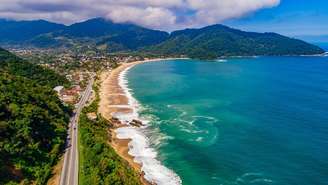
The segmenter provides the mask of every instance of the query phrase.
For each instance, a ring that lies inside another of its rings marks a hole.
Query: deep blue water
[[[129,86],[133,91],[135,98],[146,108],[140,113],[144,116],[152,117],[151,125],[146,132],[154,148],[159,152],[158,158],[164,165],[173,170],[179,175],[184,185],[264,185],[268,184],[277,185],[328,185],[328,57],[261,57],[257,58],[229,59],[225,62],[211,62],[191,60],[185,60],[147,63],[133,67],[128,74]]]

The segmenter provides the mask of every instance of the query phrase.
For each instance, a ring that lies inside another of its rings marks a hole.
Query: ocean
[[[328,185],[328,57],[254,57],[250,58],[235,58],[212,61],[188,60],[173,60],[141,64],[129,69],[125,75],[129,91],[138,104],[139,117],[147,121],[147,127],[139,129],[131,128],[118,131],[121,135],[134,136],[130,153],[138,156],[135,160],[145,163],[146,178],[151,179],[160,184],[207,185]]]

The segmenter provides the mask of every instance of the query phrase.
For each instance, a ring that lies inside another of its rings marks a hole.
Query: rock
[[[113,125],[117,127],[123,124],[121,122],[118,118],[115,117],[112,117],[110,120],[110,121]]]
[[[138,127],[144,126],[142,122],[139,120],[137,120],[133,119],[129,124],[133,126]]]

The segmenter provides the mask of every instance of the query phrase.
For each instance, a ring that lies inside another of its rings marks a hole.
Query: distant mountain
[[[263,55],[305,55],[320,54],[324,52],[321,48],[307,43],[303,41],[286,37],[275,33],[264,33],[246,32],[221,25],[213,25],[198,29],[187,29],[173,32],[166,41],[155,46],[150,47],[144,50],[149,52],[167,55],[184,55],[197,58],[215,58],[223,56],[240,56]]]
[[[274,33],[264,33],[246,32],[221,25],[213,25],[198,29],[187,29],[173,32],[169,34],[166,32],[148,29],[136,25],[116,23],[102,18],[95,18],[82,22],[73,24],[69,26],[61,25],[44,21],[0,21],[0,44],[7,43],[45,48],[57,47],[61,47],[77,49],[94,49],[108,52],[129,51],[138,51],[161,55],[184,55],[195,58],[214,58],[224,56],[275,55],[306,55],[319,54],[324,52],[321,48],[296,39],[290,38]]]
[[[42,20],[30,21],[17,21],[0,19],[0,43],[21,43],[33,38],[41,34],[52,32],[66,28],[64,27],[66,26],[59,24],[53,23],[46,21]]]
[[[161,31],[154,30],[148,29],[138,26],[131,24],[122,24],[114,23],[108,20],[101,18],[95,18],[82,22],[70,25],[60,30],[51,33],[40,35],[32,40],[30,42],[38,46],[46,46],[46,44],[58,46],[59,45],[68,45],[71,43],[90,43],[96,46],[101,46],[105,47],[109,51],[132,50],[147,46],[158,44],[167,39],[169,35],[168,33]]]

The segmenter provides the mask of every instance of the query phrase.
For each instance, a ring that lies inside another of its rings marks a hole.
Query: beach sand
[[[100,101],[98,111],[102,116],[108,120],[109,120],[116,114],[123,114],[132,113],[133,109],[129,107],[128,103],[129,100],[123,89],[120,85],[119,78],[120,74],[128,68],[132,67],[138,64],[149,62],[153,62],[166,60],[170,60],[171,58],[169,59],[154,59],[142,61],[138,61],[129,63],[125,63],[116,68],[111,71],[106,71],[101,74]]]
[[[166,58],[164,59],[154,59],[142,61],[138,61],[129,63],[125,63],[114,69],[109,71],[102,72],[101,77],[100,75],[101,85],[99,94],[100,96],[100,100],[99,104],[98,111],[104,118],[108,120],[112,120],[118,118],[118,115],[126,115],[133,114],[135,110],[129,104],[129,98],[125,91],[121,86],[120,81],[120,74],[126,70],[136,65],[148,62],[155,62],[169,60],[182,59],[186,58]],[[128,162],[130,166],[134,168],[140,175],[141,182],[146,185],[154,184],[147,181],[144,177],[144,172],[140,169],[142,169],[142,164],[136,163],[133,156],[129,155],[129,146],[130,139],[121,139],[117,138],[115,130],[118,128],[128,126],[120,121],[112,121],[114,124],[114,129],[110,130],[112,136],[110,144],[119,155]]]
[[[129,106],[129,100],[123,89],[120,85],[120,74],[128,68],[132,67],[138,64],[149,62],[161,61],[164,59],[154,59],[150,60],[140,61],[122,64],[117,68],[111,71],[102,72],[101,76],[100,99],[98,111],[105,119],[110,120],[116,115],[121,114],[121,115],[133,113],[134,110]],[[110,143],[117,153],[130,164],[130,166],[140,173],[142,184],[151,184],[143,178],[143,173],[141,170],[141,164],[134,162],[134,157],[128,154],[129,149],[128,145],[131,139],[117,139],[115,129],[126,125],[120,123],[116,123],[114,130],[111,130],[112,138]]]
[[[134,158],[130,155],[128,153],[129,149],[128,145],[131,140],[129,139],[118,139],[114,130],[111,131],[112,136],[112,140],[110,143],[110,144],[114,149],[118,155],[128,162],[130,166],[140,174],[140,181],[145,185],[153,185],[147,181],[144,177],[144,175],[141,169],[141,165],[135,162],[134,163]]]

